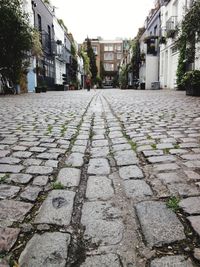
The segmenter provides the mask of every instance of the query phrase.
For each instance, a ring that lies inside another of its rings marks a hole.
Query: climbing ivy
[[[184,74],[187,70],[187,66],[195,61],[195,47],[196,43],[200,41],[200,0],[195,0],[192,5],[191,7],[185,16],[182,22],[181,33],[178,43],[179,51],[180,51],[179,60],[177,72],[177,84],[180,85],[180,81],[182,80]]]

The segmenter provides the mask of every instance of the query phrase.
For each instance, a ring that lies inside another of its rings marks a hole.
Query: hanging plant
[[[165,36],[161,36],[159,40],[159,44],[166,44],[166,37]]]

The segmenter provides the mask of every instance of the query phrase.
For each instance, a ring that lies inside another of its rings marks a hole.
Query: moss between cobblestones
[[[170,149],[168,148],[164,148],[166,149],[163,149],[164,154],[169,154]]]
[[[155,151],[157,149],[157,145],[156,144],[152,144],[151,146]]]
[[[175,196],[173,196],[169,198],[166,204],[166,206],[174,211],[175,211],[179,210],[179,206],[180,198]]]
[[[8,174],[6,174],[0,177],[0,184],[6,181],[6,179],[7,179],[11,176]]]
[[[180,145],[179,144],[175,144],[174,147],[174,149],[180,149]]]
[[[51,184],[52,188],[53,189],[57,190],[60,189],[64,189],[64,185],[60,182],[55,182]]]

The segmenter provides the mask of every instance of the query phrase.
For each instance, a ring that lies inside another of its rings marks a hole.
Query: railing
[[[177,18],[179,17],[175,16],[172,16],[167,20],[166,25],[166,30],[167,32],[172,30],[176,30],[177,28],[178,23]]]
[[[166,5],[165,6],[171,1],[169,0],[162,0],[162,5]]]

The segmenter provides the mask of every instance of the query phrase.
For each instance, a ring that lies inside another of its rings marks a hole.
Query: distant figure
[[[87,91],[90,91],[91,85],[91,80],[89,76],[90,75],[88,75],[85,82],[86,84]]]
[[[95,83],[93,87],[94,89],[95,92],[97,88],[97,85]]]

